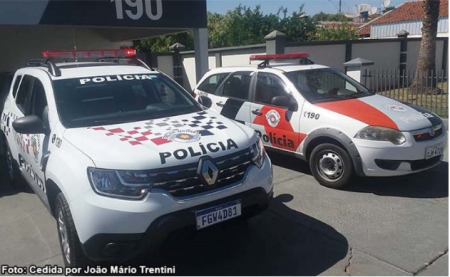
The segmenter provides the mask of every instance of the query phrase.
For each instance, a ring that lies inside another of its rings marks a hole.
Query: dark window
[[[249,90],[252,77],[254,72],[248,71],[246,72],[238,72],[234,73],[227,78],[224,82],[222,92],[222,96],[235,98],[247,100],[249,95]]]
[[[217,89],[223,80],[229,73],[222,73],[218,74],[215,74],[211,76],[210,76],[206,79],[199,85],[198,90],[212,94],[215,94]]]
[[[180,115],[200,111],[201,107],[191,98],[187,92],[172,80],[160,74],[137,74],[133,75],[123,75],[105,76],[58,80],[53,82],[56,103],[61,122],[66,128],[86,127],[107,124],[113,124]]]
[[[29,107],[32,93],[33,84],[35,80],[35,78],[28,75],[25,75],[21,83],[17,94],[16,101],[17,107],[21,110],[24,115],[29,115]]]
[[[309,101],[314,103],[318,102],[337,101],[347,99],[363,97],[373,95],[367,89],[357,82],[341,72],[330,68],[321,68],[323,69],[318,69],[294,71],[285,73],[285,75],[296,87],[303,96]]]
[[[47,107],[47,103],[45,91],[43,86],[41,82],[37,79],[36,79],[33,86],[32,95],[32,103],[30,106],[30,115],[35,115],[39,117],[42,121],[44,119],[43,116],[44,109]]]
[[[255,94],[255,102],[260,103],[272,105],[272,98],[276,96],[288,96],[289,98],[289,93],[284,83],[280,78],[275,75],[266,73],[258,73],[257,81],[256,85]]]
[[[20,82],[22,78],[22,76],[20,75],[18,75],[15,80],[13,90],[13,97],[15,98],[17,94],[17,90],[19,86]]]

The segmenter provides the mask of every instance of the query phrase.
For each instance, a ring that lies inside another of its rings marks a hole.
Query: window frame
[[[47,95],[46,93],[44,84],[39,78],[35,77],[34,76],[34,80],[31,92],[31,96],[29,106],[29,115],[34,115],[38,117],[43,121],[42,115],[43,111],[39,112],[41,113],[36,113],[36,106],[35,108],[36,96],[37,94],[35,90],[37,82],[39,82],[42,88],[44,97],[45,98],[46,106],[48,106],[48,102]]]
[[[227,79],[229,75],[233,73],[233,72],[221,72],[213,74],[212,74],[207,77],[202,83],[197,86],[197,90],[201,91],[202,92],[214,95],[218,95],[217,93],[223,82]],[[219,76],[223,74],[223,78],[219,81],[214,89],[214,92],[209,92],[201,89],[201,86],[206,83],[209,79],[213,77]]]
[[[27,74],[23,74],[17,92],[15,99],[15,104],[18,109],[26,116],[30,114],[30,110],[31,100],[33,96],[34,83],[37,78],[31,75]],[[30,85],[30,86],[27,92],[29,95],[28,100],[26,96],[25,96],[23,105],[18,103],[20,89],[21,89],[23,84],[26,77],[31,78]]]
[[[285,81],[282,78],[271,72],[258,71],[255,77],[251,98],[251,101],[254,103],[262,105],[267,105],[281,108],[286,109],[286,107],[276,106],[271,103],[267,103],[259,102],[256,101],[256,96],[257,90],[256,92],[257,87],[258,77],[261,75],[259,74],[264,74],[269,76],[272,77],[272,76],[279,80],[287,90],[287,85]],[[292,101],[294,97],[293,97],[292,93],[285,91],[287,97],[289,97],[291,101]]]
[[[228,76],[224,79],[219,87],[216,91],[217,93],[214,95],[221,97],[229,98],[242,101],[251,101],[252,97],[253,85],[255,81],[255,76],[257,75],[255,70],[242,70],[238,71],[230,72]],[[242,98],[238,98],[236,97],[223,95],[223,90],[226,82],[235,75],[238,74],[244,74],[242,73],[247,73],[249,74],[251,78],[249,84],[247,97],[246,99]]]
[[[13,81],[12,86],[12,95],[13,99],[15,99],[17,95],[19,89],[22,82],[23,76],[25,75],[21,74],[19,75],[17,75]]]

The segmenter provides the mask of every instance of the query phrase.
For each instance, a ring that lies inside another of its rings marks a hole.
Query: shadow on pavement
[[[447,162],[443,162],[439,165],[429,170],[422,172],[399,177],[381,178],[367,178],[361,179],[346,189],[346,190],[355,192],[366,193],[372,193],[376,195],[405,197],[412,198],[443,198],[448,197],[448,188],[449,179]]]
[[[6,181],[4,176],[3,171],[0,170],[0,198],[13,195],[20,193],[34,193],[34,192],[29,186],[23,178],[19,177],[22,178],[17,184],[13,185]]]
[[[358,178],[355,182],[344,189],[344,191],[366,193],[372,193],[376,195],[405,197],[414,198],[443,198],[448,197],[448,189],[449,175],[447,162],[442,162],[441,164],[429,170],[409,175],[398,177]],[[300,159],[274,152],[268,152],[273,164],[284,168],[311,175],[308,164]]]
[[[267,149],[267,152],[273,164],[274,165],[299,172],[305,174],[312,175],[308,163],[295,157],[279,153],[269,149]]]
[[[142,257],[133,262],[132,266],[144,265],[148,267],[165,266],[169,267],[176,266],[176,275],[318,275],[346,257],[348,249],[348,243],[344,236],[328,225],[304,214],[291,209],[284,204],[292,200],[294,196],[285,194],[275,198],[266,212],[251,219],[248,223],[232,224],[221,224],[196,232],[177,233],[170,237],[153,257],[147,256]]]

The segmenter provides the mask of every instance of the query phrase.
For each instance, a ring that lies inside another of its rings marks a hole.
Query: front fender
[[[91,189],[91,188],[87,173],[87,168],[95,166],[94,162],[87,156],[80,151],[67,141],[62,141],[60,148],[53,147],[46,166],[45,175],[47,181],[50,180],[56,184],[67,199],[69,206],[78,196]]]
[[[351,138],[342,132],[338,130],[331,128],[319,128],[310,133],[307,137],[303,143],[303,147],[306,159],[309,159],[309,152],[306,151],[311,143],[318,139],[325,138],[331,139],[336,141],[340,143],[350,155],[355,169],[356,174],[361,177],[364,177],[365,175],[363,171],[362,161],[359,153],[356,147]]]

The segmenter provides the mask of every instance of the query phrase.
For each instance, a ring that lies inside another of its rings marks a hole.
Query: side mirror
[[[286,107],[284,108],[289,108],[290,104],[290,99],[286,96],[276,96],[271,99],[271,104],[275,106]]]
[[[199,96],[199,103],[208,108],[211,108],[212,104],[212,100],[209,98],[205,96]]]
[[[16,119],[12,124],[13,127],[16,132],[23,134],[45,134],[46,130],[40,118],[34,115],[29,115],[31,116],[27,116],[20,118]]]

